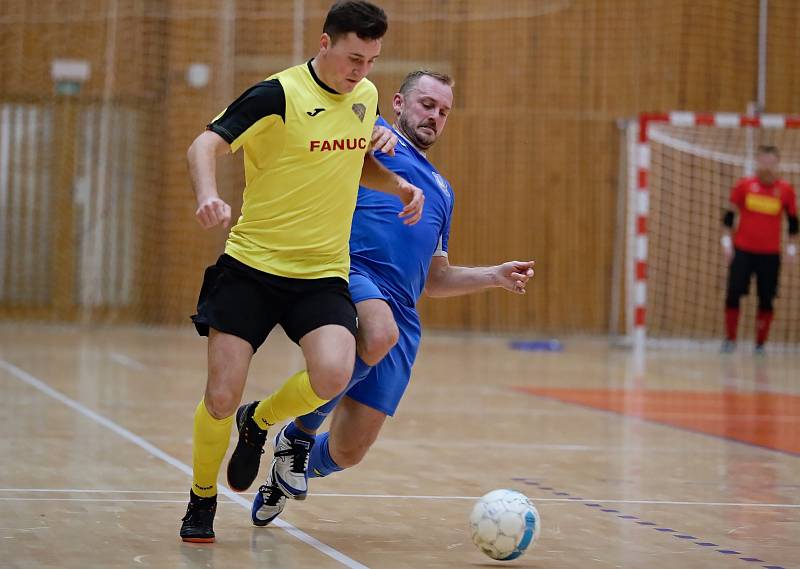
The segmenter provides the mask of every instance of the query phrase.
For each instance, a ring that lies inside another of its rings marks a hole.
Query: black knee
[[[727,295],[725,303],[726,308],[731,309],[740,309],[740,296],[736,295]]]
[[[763,312],[773,312],[773,297],[759,297],[758,311]]]

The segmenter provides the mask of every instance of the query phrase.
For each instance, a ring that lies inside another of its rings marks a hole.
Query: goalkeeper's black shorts
[[[780,267],[780,254],[763,254],[747,252],[737,248],[730,266],[729,271],[727,290],[727,297],[732,298],[747,295],[752,275],[756,274],[758,297],[764,299],[772,299],[777,296]]]

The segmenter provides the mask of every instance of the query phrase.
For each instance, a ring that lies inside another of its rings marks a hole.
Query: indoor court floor
[[[281,525],[258,529],[250,524],[251,494],[222,493],[215,523],[217,544],[183,544],[177,535],[190,483],[192,416],[205,384],[205,342],[189,328],[84,327],[6,324],[0,327],[0,456],[0,568],[358,568],[401,569],[493,567],[505,565],[486,558],[471,543],[467,521],[474,499],[492,489],[507,487],[523,491],[537,504],[544,525],[536,546],[507,567],[546,568],[800,568],[800,354],[773,353],[757,360],[747,348],[727,357],[710,350],[650,349],[642,366],[627,350],[609,348],[608,339],[566,338],[564,352],[512,351],[508,338],[433,334],[425,336],[409,393],[364,462],[352,470],[311,482],[309,499],[288,504]],[[301,353],[278,330],[254,358],[245,400],[262,397],[302,365]]]

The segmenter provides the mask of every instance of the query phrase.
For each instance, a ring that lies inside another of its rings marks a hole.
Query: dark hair
[[[759,145],[757,151],[758,154],[771,154],[780,159],[780,154],[778,148],[773,145]]]
[[[328,35],[333,43],[343,36],[353,31],[360,38],[366,40],[374,40],[381,39],[385,34],[388,28],[388,22],[387,17],[383,9],[369,2],[361,0],[344,0],[335,3],[328,12],[322,31]]]
[[[451,87],[454,85],[454,80],[448,74],[424,69],[419,69],[409,73],[404,79],[401,84],[399,91],[401,94],[405,95],[414,88],[421,77],[426,76],[431,77]]]

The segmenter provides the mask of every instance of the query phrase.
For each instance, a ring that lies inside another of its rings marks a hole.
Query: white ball
[[[490,492],[479,499],[474,506],[470,516],[470,523],[472,539],[476,546],[489,557],[499,560],[509,560],[516,559],[532,546],[539,535],[541,523],[540,516],[535,506],[525,495],[511,489],[498,489]]]

